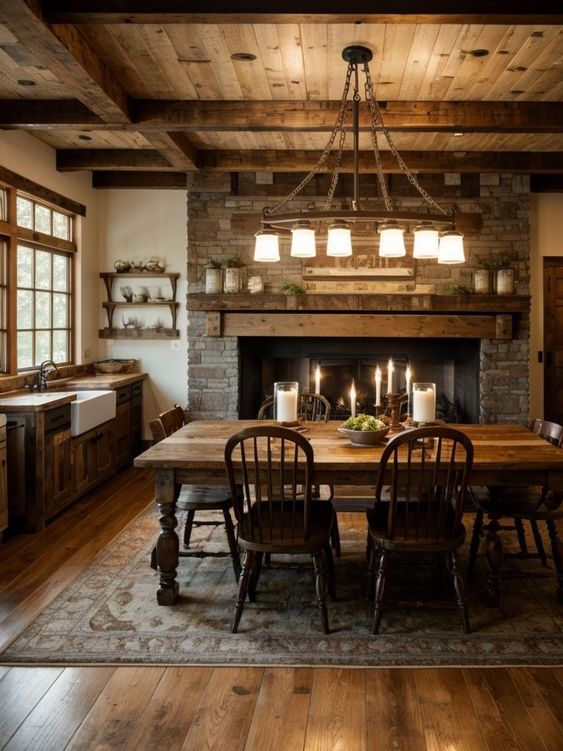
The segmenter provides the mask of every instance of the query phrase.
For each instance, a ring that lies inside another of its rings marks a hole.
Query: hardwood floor
[[[563,668],[397,669],[102,667],[0,667],[0,748],[49,750],[76,749],[205,749],[258,751],[387,750],[429,751],[561,751],[563,747]],[[152,501],[152,478],[149,472],[128,469],[96,491],[86,496],[38,535],[18,535],[0,545],[0,648],[18,634],[52,598],[85,568],[122,528]]]

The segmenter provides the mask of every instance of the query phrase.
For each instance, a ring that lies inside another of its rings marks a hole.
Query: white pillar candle
[[[350,391],[351,412],[351,416],[354,417],[356,416],[356,391],[354,383],[353,382]]]
[[[411,370],[410,365],[407,365],[406,372],[406,383],[407,405],[407,414],[410,414],[410,387],[412,375],[412,371]]]
[[[375,387],[376,391],[375,406],[381,406],[381,391],[382,373],[380,368],[377,363],[375,373]]]
[[[430,385],[426,388],[418,388],[416,383],[413,389],[413,421],[420,423],[430,423],[435,421],[435,389]]]
[[[280,422],[289,422],[297,420],[297,391],[293,390],[283,391],[278,389],[277,396],[277,420]]]
[[[393,376],[394,368],[392,359],[390,358],[388,362],[388,384],[387,393],[389,394],[394,393],[393,388]]]
[[[318,366],[316,367],[315,376],[315,392],[316,394],[320,394],[320,386],[321,374],[320,367]]]

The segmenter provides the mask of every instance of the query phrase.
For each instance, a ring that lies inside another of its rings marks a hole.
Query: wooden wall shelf
[[[154,329],[114,328],[105,328],[99,330],[99,337],[103,339],[164,339],[179,338],[180,334],[179,330],[175,329],[162,329],[158,330]]]

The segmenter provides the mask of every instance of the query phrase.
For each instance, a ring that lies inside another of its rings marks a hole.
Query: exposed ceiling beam
[[[160,128],[200,131],[233,131],[272,132],[306,130],[313,131],[330,131],[335,124],[340,102],[333,101],[136,101],[134,107],[134,121],[145,130]],[[390,130],[401,131],[453,132],[459,130],[466,132],[563,132],[563,102],[493,102],[459,101],[390,101],[380,104],[384,123]],[[368,112],[361,107],[360,128],[369,128]]]
[[[169,163],[171,167],[177,170],[186,170],[190,171],[198,168],[199,160],[199,152],[193,147],[185,133],[179,132],[143,132],[143,135],[151,144]]]
[[[95,188],[124,188],[131,189],[136,188],[143,189],[147,188],[164,189],[187,189],[187,178],[185,172],[164,172],[152,171],[148,172],[142,171],[99,171],[92,174],[92,186]]]
[[[76,28],[69,26],[52,26],[44,20],[40,3],[36,0],[0,0],[0,19],[28,51],[33,53],[38,59],[68,87],[70,95],[75,97],[103,120],[121,123],[130,122],[130,102],[128,94],[114,75],[93,51]]]
[[[404,151],[400,153],[412,172],[427,173],[459,172],[464,173],[563,173],[563,152],[502,152]],[[321,154],[317,151],[263,150],[225,150],[213,151],[203,150],[198,153],[198,162],[202,171],[217,172],[249,172],[256,171],[279,172],[306,172],[314,167]],[[61,171],[90,170],[166,170],[168,165],[166,159],[156,151],[148,150],[102,149],[63,149],[57,151],[57,168]],[[400,173],[400,168],[390,152],[381,152],[383,170],[388,173]],[[367,173],[376,172],[372,152],[360,152],[360,171]],[[342,155],[341,172],[353,172],[353,153],[348,151]],[[333,163],[330,159],[328,164],[321,171],[326,172],[331,170]]]
[[[131,124],[131,101],[129,95],[116,76],[103,62],[88,44],[77,29],[69,25],[51,25],[44,20],[40,0],[0,0],[0,18],[23,46],[35,56],[68,87],[69,93],[87,107],[102,120],[121,126]],[[179,138],[174,134],[146,134],[147,140],[168,160],[171,168],[195,169],[195,161],[191,161],[190,153],[193,149],[184,134]]]
[[[466,0],[455,4],[448,0],[431,0],[424,6],[411,0],[382,0],[376,4],[371,0],[353,0],[345,4],[338,0],[324,0],[323,4],[316,0],[285,0],[282,9],[264,12],[265,2],[261,0],[193,0],[188,4],[183,0],[162,0],[157,4],[147,0],[44,0],[43,6],[46,17],[53,23],[76,24],[118,24],[133,23],[147,24],[263,23],[381,23],[532,24],[561,24],[563,20],[560,5],[546,0],[532,4],[527,0],[514,0],[505,11],[491,12],[491,3],[486,0]]]
[[[63,172],[86,170],[165,170],[170,169],[169,161],[156,150],[142,149],[61,149],[56,151],[56,169]]]
[[[142,100],[133,103],[134,117],[130,124],[105,122],[77,100],[0,100],[0,128],[22,127],[39,130],[75,129],[143,131],[145,135],[153,131],[176,131],[176,138],[183,132],[207,132],[238,131],[255,132],[330,131],[334,124],[339,103],[334,101],[174,101]],[[503,132],[552,133],[563,132],[563,102],[392,101],[381,104],[385,124],[391,131],[420,132]],[[367,113],[362,110],[360,114],[360,129],[367,129]],[[182,146],[197,160],[197,154],[188,141]]]

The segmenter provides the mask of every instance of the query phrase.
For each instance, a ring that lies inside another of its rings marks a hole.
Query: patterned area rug
[[[149,568],[149,553],[156,535],[156,512],[150,508],[128,526],[80,577],[67,587],[0,656],[3,664],[72,664],[271,665],[358,666],[555,665],[563,663],[563,608],[556,603],[552,568],[548,577],[510,579],[503,582],[503,600],[501,608],[487,609],[480,604],[477,592],[483,583],[484,561],[478,560],[478,575],[471,591],[470,613],[472,633],[464,636],[457,611],[440,609],[388,610],[384,615],[379,636],[370,636],[371,613],[365,598],[365,518],[362,514],[350,515],[342,531],[343,557],[336,562],[338,601],[329,604],[330,635],[323,635],[315,601],[312,568],[306,558],[298,561],[277,555],[262,573],[255,603],[246,603],[238,635],[230,635],[229,627],[236,589],[233,571],[228,557],[182,558],[178,570],[181,596],[174,607],[159,607],[156,602],[157,574]],[[431,587],[435,596],[443,586],[430,567],[416,570],[398,567],[395,579],[389,583],[389,594],[401,597],[418,586]],[[200,526],[193,531],[201,550],[218,551],[226,549],[223,526]],[[536,561],[524,561],[517,564],[541,573]]]

